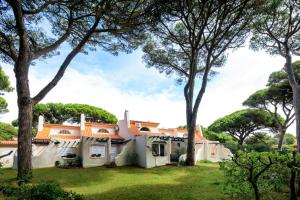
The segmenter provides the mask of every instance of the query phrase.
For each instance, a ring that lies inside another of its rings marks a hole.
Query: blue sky
[[[185,123],[185,104],[183,94],[183,86],[176,85],[175,76],[167,76],[152,68],[146,68],[142,58],[143,53],[139,49],[130,54],[120,53],[117,57],[99,50],[91,52],[87,55],[81,54],[74,59],[67,70],[65,75],[59,83],[46,97],[42,102],[85,103],[101,107],[115,114],[119,119],[123,119],[123,113],[125,109],[129,110],[131,118],[135,119],[160,122],[162,127],[176,127]],[[271,72],[279,70],[283,67],[284,62],[283,58],[269,55],[263,52],[252,52],[247,46],[230,53],[229,51],[227,63],[220,69],[218,74],[209,82],[204,98],[200,105],[197,123],[207,126],[218,118],[242,108],[242,102],[253,92],[264,87]],[[31,68],[29,77],[32,96],[36,93],[52,78],[69,49],[66,45],[61,48],[61,54],[45,61],[39,61]],[[6,95],[9,105],[10,112],[2,116],[0,120],[9,122],[17,116],[16,96],[15,92]],[[3,68],[10,78],[13,84],[15,84],[14,75],[11,66],[2,63]],[[289,132],[294,132],[293,127]]]

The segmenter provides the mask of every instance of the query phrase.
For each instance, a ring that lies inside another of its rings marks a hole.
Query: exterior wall
[[[125,120],[119,120],[117,124],[118,124],[119,128],[119,135],[124,138],[127,139],[133,139],[134,137],[134,135],[128,130],[127,121]]]
[[[205,160],[206,159],[205,154],[205,144],[203,143],[199,143],[195,144],[195,155],[196,161],[203,160]]]
[[[165,156],[153,156],[152,151],[152,146],[153,142],[160,142],[152,139],[152,137],[150,140],[149,136],[146,136],[146,146],[145,150],[146,154],[146,168],[149,168],[157,166],[162,166],[170,163],[170,155],[172,150],[171,149],[171,140],[165,141],[164,146]]]
[[[71,129],[65,128],[51,128],[50,131],[50,135],[59,135],[57,134],[62,135],[66,135],[64,134],[59,134],[59,131],[63,130],[67,130],[71,132],[71,136],[72,135],[80,136],[80,130],[78,129],[79,130],[75,129],[73,129],[69,128]]]
[[[105,128],[93,127],[92,125],[91,131],[92,129],[92,134],[97,134],[99,129],[106,129],[109,133],[107,134],[111,133],[115,133],[115,129],[113,128]],[[106,134],[104,133],[99,133],[102,134]]]
[[[136,139],[136,143],[135,141],[136,147],[135,149],[138,156],[138,165],[142,167],[146,167],[147,169],[147,162],[146,151],[148,147],[146,147],[146,136],[137,136]]]
[[[108,142],[98,142],[93,139],[89,138],[88,140],[86,137],[82,137],[81,144],[81,149],[82,163],[84,168],[102,166],[109,163],[110,162],[110,158],[109,145],[110,141]],[[105,156],[102,158],[92,158],[90,155],[90,148],[92,145],[99,146],[105,146]]]
[[[58,146],[52,142],[47,145],[33,145],[32,168],[40,168],[53,167],[55,166],[55,162],[58,161],[62,162],[62,158],[59,156],[58,151]]]
[[[15,154],[17,150],[17,146],[1,146],[0,149],[0,155],[3,155],[9,153],[11,151],[13,151],[13,153],[6,157],[0,159],[0,163],[3,165],[1,166],[5,168],[9,168],[13,167],[14,155]]]
[[[132,164],[128,162],[128,156],[133,153],[135,153],[135,142],[136,141],[132,140],[127,143],[123,145],[122,144],[122,148],[120,152],[115,159],[115,162],[117,166],[122,166],[128,165]]]

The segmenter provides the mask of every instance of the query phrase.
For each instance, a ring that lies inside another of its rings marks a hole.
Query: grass
[[[32,181],[36,183],[47,180],[53,180],[59,183],[64,189],[73,191],[84,195],[87,200],[115,200],[119,199],[126,200],[144,200],[142,199],[152,200],[226,200],[230,198],[224,194],[223,189],[224,178],[222,173],[219,169],[219,165],[215,163],[199,163],[199,165],[192,167],[184,167],[166,166],[149,169],[130,167],[123,167],[111,168],[101,167],[82,169],[66,169],[54,168],[38,169],[34,170],[34,177]],[[2,169],[0,176],[0,183],[15,182],[16,171],[11,169]]]

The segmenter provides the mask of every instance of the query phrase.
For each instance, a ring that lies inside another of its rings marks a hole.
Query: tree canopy
[[[11,125],[6,123],[0,122],[0,140],[10,140],[14,138],[15,137],[17,137],[17,129],[15,128]]]
[[[218,132],[225,132],[230,134],[234,138],[238,141],[239,145],[243,145],[244,141],[247,137],[255,132],[255,131],[260,130],[265,128],[272,129],[276,127],[276,123],[272,114],[269,113],[269,112],[257,109],[243,109],[245,110],[240,110],[232,113],[216,120],[216,121],[211,124],[208,128],[213,131]]]
[[[0,95],[4,95],[4,92],[9,92],[13,91],[13,87],[12,87],[8,77],[4,72],[1,66],[0,68]],[[6,101],[3,97],[0,97],[0,114],[2,114],[8,112],[7,105],[8,107],[8,105]]]
[[[80,115],[84,113],[86,117],[86,121],[93,122],[109,123],[113,124],[117,122],[117,120],[116,116],[101,108],[85,104],[76,104],[68,103],[70,104],[54,103],[48,103],[46,104],[37,104],[33,109],[33,120],[34,124],[37,124],[39,115],[43,115],[45,119],[46,122],[51,123],[57,123],[59,124],[68,121],[72,123],[79,123],[80,121]]]

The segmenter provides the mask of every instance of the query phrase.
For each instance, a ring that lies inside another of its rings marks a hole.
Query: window
[[[150,133],[150,129],[146,127],[143,127],[139,130],[142,131],[149,131]]]
[[[59,133],[60,134],[71,134],[71,132],[67,130],[63,129],[64,130],[60,130]]]
[[[106,129],[100,129],[96,132],[101,133],[108,133],[110,132]]]
[[[105,156],[106,151],[105,150],[105,146],[93,145],[95,146],[90,146],[90,157],[95,158],[104,158]]]
[[[152,144],[152,155],[155,156],[165,156],[165,151],[164,153],[165,147],[165,145],[161,143],[156,143]]]

